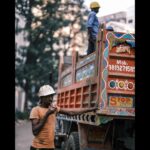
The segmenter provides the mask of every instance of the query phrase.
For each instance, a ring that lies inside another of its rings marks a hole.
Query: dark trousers
[[[87,55],[88,55],[92,53],[96,50],[96,39],[93,39],[92,42],[89,38],[88,43]]]
[[[31,150],[55,150],[51,148],[52,149],[46,148],[35,148],[31,146],[30,149]]]

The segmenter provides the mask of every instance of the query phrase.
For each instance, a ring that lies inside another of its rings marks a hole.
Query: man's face
[[[99,12],[99,8],[95,8],[93,9],[97,14]]]
[[[42,103],[46,106],[50,106],[52,104],[53,98],[54,95],[47,95],[49,96],[45,96],[41,97]]]

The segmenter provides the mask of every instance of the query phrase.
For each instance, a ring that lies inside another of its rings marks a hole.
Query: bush
[[[18,119],[23,120],[29,119],[29,112],[25,111],[26,112],[22,112],[17,110],[15,114],[15,119],[18,120]]]

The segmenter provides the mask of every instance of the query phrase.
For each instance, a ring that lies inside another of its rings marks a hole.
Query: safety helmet
[[[39,97],[43,96],[52,95],[50,94],[55,94],[55,92],[53,88],[51,86],[47,85],[44,85],[40,87],[38,94]]]
[[[98,2],[91,2],[90,7],[91,9],[96,8],[100,8],[100,6]]]

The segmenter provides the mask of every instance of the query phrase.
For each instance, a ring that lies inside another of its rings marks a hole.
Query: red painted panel
[[[135,73],[135,62],[133,60],[129,59],[125,59],[117,58],[118,59],[114,58],[110,58],[109,60],[109,64],[108,68],[110,73],[117,73],[130,74],[134,75]]]
[[[132,56],[133,55],[134,57],[135,53],[135,52],[133,48],[132,48],[128,45],[124,45],[126,44],[123,45],[115,46],[110,50],[110,54],[116,54],[120,55],[118,54],[123,55]]]

